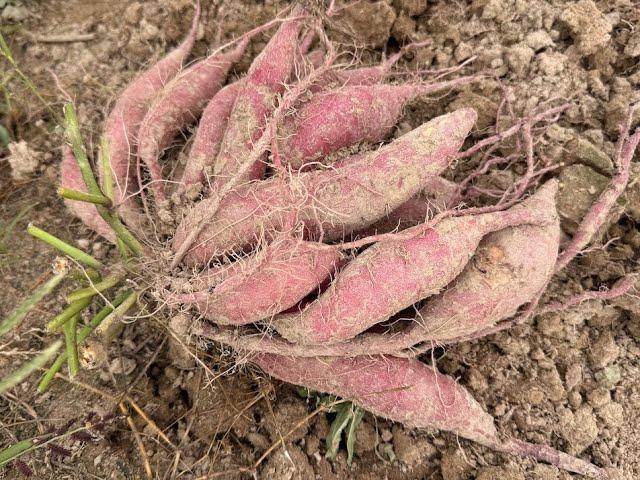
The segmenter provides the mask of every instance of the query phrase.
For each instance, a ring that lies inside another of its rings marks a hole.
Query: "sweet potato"
[[[205,178],[204,173],[205,168],[213,164],[219,151],[226,127],[239,91],[243,88],[243,81],[239,80],[226,86],[217,93],[207,106],[202,115],[187,160],[181,183],[187,188],[198,183],[204,183]]]
[[[558,219],[546,225],[527,225],[510,228],[488,235],[482,242],[473,261],[469,263],[458,279],[439,296],[429,301],[419,312],[413,335],[422,335],[422,339],[444,342],[480,332],[485,328],[514,315],[520,306],[534,299],[546,285],[552,275],[558,252],[560,236]]]
[[[118,207],[118,211],[129,227],[141,231],[138,209],[132,196],[138,187],[131,160],[135,158],[138,135],[138,131],[152,101],[168,81],[176,75],[192,48],[196,37],[200,12],[200,6],[198,2],[190,30],[180,45],[152,67],[136,77],[119,96],[112,110],[106,120],[104,134],[109,144],[110,156],[110,164],[115,185],[114,192],[114,200]]]
[[[608,478],[605,471],[585,461],[560,452],[548,446],[532,444],[517,440],[501,440],[492,419],[472,397],[468,391],[449,377],[438,372],[435,368],[415,360],[376,356],[345,358],[299,358],[268,354],[258,354],[251,358],[253,362],[270,375],[281,380],[315,390],[332,394],[350,401],[375,414],[414,428],[435,428],[453,432],[462,437],[477,442],[490,448],[521,456],[529,456],[558,466],[566,470],[600,479]]]
[[[281,178],[274,178],[236,189],[222,199],[216,213],[199,235],[183,260],[188,264],[206,263],[213,258],[255,243],[259,237],[268,236],[294,220],[302,222],[307,230],[307,238],[327,241],[336,240],[368,226],[421,191],[428,179],[439,174],[455,156],[477,118],[473,109],[461,109],[452,113],[438,117],[373,152],[353,157],[342,162],[339,167],[321,171],[312,171],[290,176],[287,183]],[[177,227],[173,246],[176,251],[203,217],[208,219],[212,201],[204,200],[193,209]]]
[[[244,88],[239,92],[228,122],[217,159],[214,165],[214,181],[219,187],[238,174],[239,167],[252,149],[252,145],[261,135],[268,118],[274,110],[276,97],[284,92],[286,83],[292,72],[297,53],[297,40],[304,21],[304,10],[297,6],[292,13],[292,17],[283,23],[261,53],[253,62],[244,81]],[[263,176],[266,166],[264,159],[260,159],[249,169],[247,175],[238,181],[257,179]]]
[[[138,157],[148,168],[152,180],[151,187],[157,201],[165,201],[164,182],[159,161],[160,153],[169,146],[177,133],[182,129],[195,121],[209,101],[221,88],[232,65],[242,57],[251,38],[249,35],[243,37],[231,51],[223,53],[216,53],[184,70],[167,84],[156,98],[145,116],[139,131]],[[223,99],[222,110],[226,106]]]
[[[112,243],[116,243],[116,238],[112,228],[107,224],[99,214],[94,204],[77,201],[65,200],[67,206],[85,225]],[[64,146],[62,154],[62,160],[60,170],[60,185],[63,187],[87,193],[86,186],[75,158],[72,149],[68,146]]]
[[[557,183],[551,180],[532,197],[508,210],[491,213],[446,218],[430,229],[421,224],[404,231],[409,238],[380,242],[368,248],[342,270],[327,291],[300,313],[276,317],[273,323],[278,333],[288,340],[298,344],[331,344],[348,340],[375,324],[383,321],[420,300],[435,294],[460,274],[485,235],[514,225],[550,223],[557,218],[554,201]],[[536,266],[544,272],[547,263],[536,255]],[[530,292],[526,287],[519,290],[525,299]],[[498,309],[497,314],[513,314],[516,310],[503,312]],[[537,275],[545,280],[549,275]],[[479,288],[475,283],[469,289]],[[454,308],[449,313],[456,313]]]
[[[306,102],[296,108],[295,115],[288,116],[278,131],[279,149],[287,154],[285,158],[287,164],[296,170],[314,162],[321,161],[327,156],[343,148],[362,142],[376,143],[385,139],[391,132],[401,115],[405,106],[414,99],[470,81],[474,77],[464,77],[454,80],[431,84],[369,85],[353,85],[315,94]],[[366,76],[359,81],[368,81],[370,77]]]
[[[203,184],[205,180],[204,170],[215,163],[226,128],[238,94],[244,86],[244,78],[223,88],[211,100],[202,114],[186,164],[181,183],[185,189],[197,184]],[[322,63],[323,54],[320,50],[315,50],[306,55],[305,61],[316,68]],[[304,54],[304,49],[299,53]]]
[[[204,290],[193,293],[169,296],[170,300],[185,304],[194,304],[203,316],[221,325],[241,325],[268,318],[295,305],[307,295],[318,289],[322,282],[334,272],[342,257],[340,252],[337,248],[310,242],[286,238],[272,243],[249,258],[236,261],[221,281],[216,277],[217,283],[212,291]]]

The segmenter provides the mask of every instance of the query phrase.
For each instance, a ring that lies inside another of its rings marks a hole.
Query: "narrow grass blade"
[[[43,285],[38,288],[30,297],[21,304],[5,319],[0,324],[0,337],[17,326],[36,305],[43,297],[52,292],[65,277],[68,271],[63,271],[56,274]]]
[[[0,394],[1,394],[19,384],[24,380],[32,373],[45,365],[56,353],[60,348],[62,344],[61,340],[57,340],[47,348],[35,357],[1,380],[0,381]]]
[[[23,440],[1,451],[0,452],[0,467],[4,466],[13,460],[17,458],[26,451],[33,447],[34,445],[32,440],[28,439],[29,440]]]

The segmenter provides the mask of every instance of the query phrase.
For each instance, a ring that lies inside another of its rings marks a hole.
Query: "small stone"
[[[620,351],[611,332],[607,332],[600,336],[600,337],[591,347],[589,357],[592,365],[596,368],[602,368],[614,362],[618,358]]]
[[[40,161],[40,153],[32,150],[24,140],[17,142],[12,142],[8,144],[9,154],[8,161],[11,167],[12,178],[17,181],[22,181],[28,179],[38,168]]]
[[[78,249],[79,248],[83,250],[87,250],[89,248],[90,242],[88,239],[83,239],[85,238],[77,240]]]
[[[564,159],[567,164],[571,164],[580,163],[591,167],[600,172],[610,174],[613,170],[613,163],[609,157],[601,150],[594,145],[589,141],[580,137],[576,137],[567,143],[566,148],[566,154]]]
[[[355,454],[362,458],[365,454],[374,450],[377,440],[377,435],[374,427],[368,421],[363,421],[358,426],[356,430]]]
[[[623,424],[624,420],[624,411],[623,407],[619,403],[613,402],[609,402],[601,408],[597,410],[597,415],[607,426],[612,427],[618,427]]]
[[[553,367],[540,373],[540,381],[545,397],[555,402],[559,401],[564,398],[566,393],[561,379],[557,370],[554,365]]]
[[[583,55],[589,55],[595,53],[597,48],[609,42],[612,28],[611,24],[598,8],[592,0],[582,0],[570,4],[561,14],[559,18],[570,30],[575,41],[578,51]]]
[[[615,366],[608,366],[599,371],[594,374],[595,378],[598,383],[606,388],[613,388],[616,384],[620,382],[621,378],[621,373],[619,367]]]
[[[560,187],[557,198],[557,206],[562,222],[563,229],[569,233],[573,234],[578,225],[600,193],[605,189],[609,182],[608,178],[585,165],[575,164],[567,167],[563,169],[559,177]],[[595,193],[591,193],[592,187],[596,187]]]
[[[527,71],[534,55],[534,50],[524,44],[518,44],[509,48],[506,53],[506,59],[509,66],[514,73],[520,76],[524,75]]]
[[[531,32],[526,35],[525,40],[526,45],[536,52],[553,45],[553,40],[547,31],[543,30],[536,30],[538,31]]]
[[[569,391],[579,385],[582,381],[582,367],[579,363],[574,363],[569,366],[565,374],[565,381],[566,389]]]
[[[559,423],[558,425],[559,433],[569,445],[569,453],[575,455],[579,454],[591,445],[597,437],[598,431],[596,420],[591,408],[586,406],[581,406],[575,413],[570,410],[566,409],[559,415]]]
[[[640,30],[635,30],[631,35],[628,40],[624,50],[624,54],[631,57],[636,57],[640,56]]]
[[[432,457],[437,453],[436,448],[429,442],[425,440],[418,440],[411,437],[401,426],[395,426],[393,430],[393,447],[398,459],[409,467],[414,467],[423,463],[425,459]]]
[[[2,20],[9,22],[20,22],[24,20],[29,17],[29,12],[27,8],[23,6],[15,5],[8,5],[4,7],[1,16]]]
[[[582,405],[583,401],[581,394],[578,391],[574,390],[568,393],[568,401],[571,406],[575,409],[576,409]]]
[[[454,53],[454,57],[456,61],[460,63],[469,58],[473,55],[473,48],[468,43],[462,42],[456,47]]]
[[[611,396],[609,390],[602,388],[597,388],[590,391],[587,395],[587,401],[589,405],[596,409],[603,407],[611,401]]]
[[[381,434],[381,438],[383,442],[389,442],[393,439],[393,435],[391,431],[388,429],[386,428],[382,430]]]
[[[375,2],[353,2],[342,10],[337,21],[341,28],[346,28],[352,35],[351,41],[355,41],[358,46],[367,46],[373,48],[381,47],[387,43],[392,26],[396,19],[396,14],[393,8],[387,3],[383,1]]]
[[[538,70],[545,75],[553,77],[561,73],[565,68],[567,61],[567,57],[560,53],[547,51],[538,55]]]

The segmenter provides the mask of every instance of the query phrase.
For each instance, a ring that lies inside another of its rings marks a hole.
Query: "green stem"
[[[102,280],[88,287],[77,290],[67,296],[67,303],[73,303],[83,299],[92,297],[98,293],[106,290],[118,284],[124,276],[120,273],[108,276]]]
[[[65,128],[66,135],[70,142],[83,179],[87,187],[89,193],[97,195],[103,195],[94,176],[82,139],[77,118],[73,104],[67,103],[64,107],[64,114],[66,123]]]
[[[97,195],[76,190],[63,187],[59,187],[57,191],[58,195],[66,199],[77,201],[102,205],[108,208],[110,208],[112,204],[111,200],[105,196],[101,195]]]
[[[4,320],[0,324],[0,336],[1,336],[18,325],[42,298],[54,290],[59,283],[65,278],[67,271],[63,271],[58,273],[35,291],[29,298],[22,303]]]
[[[90,321],[87,325],[78,330],[77,337],[77,345],[82,344],[90,335],[113,310],[114,308],[118,306],[133,292],[129,290],[117,296],[110,304],[102,308]],[[40,381],[38,385],[38,391],[43,394],[48,388],[52,380],[62,367],[68,358],[68,352],[62,352],[50,367]]]
[[[90,268],[86,269],[73,269],[69,275],[70,279],[76,282],[81,282],[86,284],[87,282],[91,283],[95,283],[99,281],[101,277],[99,273],[95,270]]]
[[[4,466],[9,462],[15,459],[27,450],[33,447],[33,441],[30,439],[26,440],[23,440],[1,451],[0,452],[0,467]]]
[[[80,315],[76,314],[67,322],[63,325],[63,329],[65,338],[67,358],[68,358],[69,373],[72,378],[79,372],[79,362],[77,346],[77,327]]]
[[[89,193],[106,197],[101,190],[94,176],[81,136],[77,118],[73,105],[69,103],[64,106],[66,125],[66,135],[72,145],[75,157]],[[112,213],[109,209],[101,205],[96,205],[97,210],[100,215],[136,256],[140,256],[143,250],[141,245],[126,228],[122,223],[117,216]],[[107,151],[103,151],[103,156],[108,153],[108,148]]]
[[[0,381],[0,394],[1,394],[19,384],[32,373],[45,365],[51,357],[53,357],[62,344],[61,340],[57,340],[42,352]]]
[[[94,269],[99,269],[103,266],[97,259],[77,248],[70,245],[47,232],[39,228],[32,225],[28,225],[27,232],[33,236],[45,242],[64,253],[70,257]]]
[[[117,216],[111,214],[108,209],[100,205],[96,205],[97,210],[101,217],[106,221],[116,234],[131,250],[135,256],[140,256],[143,252],[142,245],[137,240],[126,228],[122,223]]]
[[[78,301],[73,303],[50,321],[47,325],[47,329],[52,331],[60,328],[75,315],[79,313],[91,303],[92,298],[89,297]]]

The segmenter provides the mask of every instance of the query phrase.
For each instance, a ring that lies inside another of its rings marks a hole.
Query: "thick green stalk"
[[[73,377],[79,372],[79,362],[77,346],[77,330],[78,322],[80,318],[80,314],[76,314],[67,322],[63,325],[63,329],[65,338],[66,350],[68,360],[69,372],[70,376]]]
[[[59,187],[57,191],[58,195],[66,199],[88,203],[98,204],[106,207],[110,208],[112,204],[111,200],[105,196],[88,193],[76,190],[63,187]]]
[[[82,344],[90,335],[113,310],[113,309],[121,304],[132,292],[130,289],[117,296],[110,304],[104,307],[92,318],[88,324],[78,330],[77,335],[77,345]],[[49,368],[38,384],[38,391],[43,394],[48,388],[52,380],[62,367],[68,358],[68,352],[62,352],[55,361]]]
[[[79,313],[91,303],[92,298],[90,296],[89,298],[85,298],[73,303],[50,321],[47,325],[47,329],[53,331],[58,329],[61,327],[75,315]]]
[[[67,303],[74,303],[83,299],[92,297],[98,293],[106,290],[118,284],[122,280],[123,276],[120,272],[106,277],[102,280],[93,284],[88,287],[77,290],[67,296]]]
[[[112,312],[104,320],[99,326],[98,330],[107,343],[114,337],[120,323],[120,318],[135,304],[138,299],[139,292],[131,292],[123,302]]]
[[[70,245],[47,232],[39,228],[32,225],[29,225],[27,229],[28,233],[37,238],[45,242],[74,259],[84,264],[85,265],[95,269],[99,269],[103,266],[97,259],[77,248]]]
[[[66,125],[66,135],[72,145],[75,157],[89,193],[102,196],[106,196],[101,190],[96,180],[90,164],[87,155],[81,136],[77,117],[73,105],[69,103],[64,106]],[[97,210],[101,217],[106,221],[116,234],[131,250],[136,256],[140,256],[143,251],[141,244],[135,238],[126,228],[115,214],[107,208],[101,205],[96,205]],[[102,152],[104,158],[108,153],[108,149]]]

